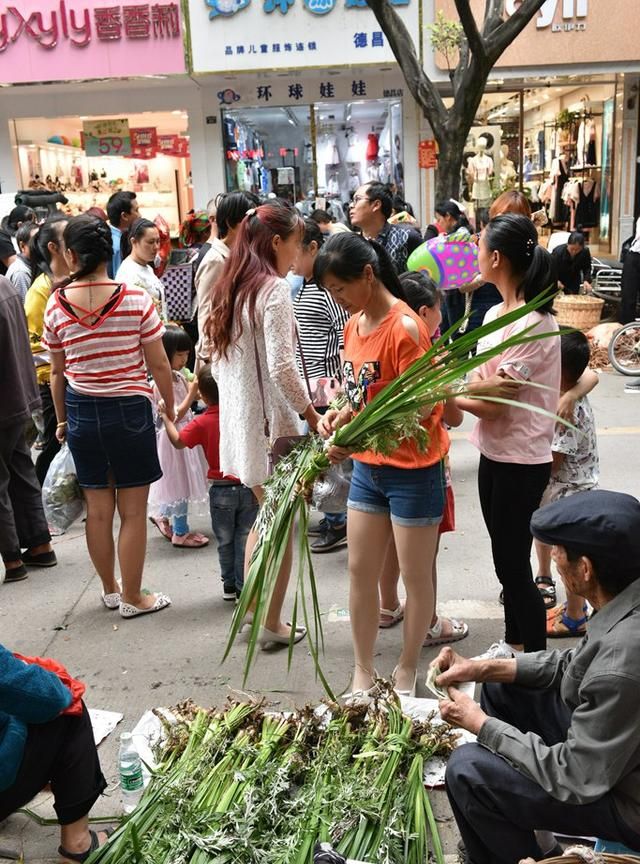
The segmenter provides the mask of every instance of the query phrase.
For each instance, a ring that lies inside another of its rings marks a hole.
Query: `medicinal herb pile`
[[[316,842],[330,842],[343,856],[377,864],[426,864],[428,856],[442,864],[442,851],[423,776],[425,761],[433,755],[447,755],[455,747],[455,734],[448,726],[415,721],[403,715],[396,697],[389,691],[369,706],[339,707],[333,704],[323,713],[309,708],[289,714],[269,714],[258,704],[230,704],[224,711],[206,710],[187,704],[178,707],[179,723],[171,728],[157,769],[138,806],[103,847],[89,859],[92,864],[254,864],[311,864]]]

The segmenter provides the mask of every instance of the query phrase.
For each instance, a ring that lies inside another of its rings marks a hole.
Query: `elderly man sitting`
[[[573,835],[592,834],[640,850],[640,502],[627,494],[589,490],[538,509],[531,520],[532,535],[553,547],[552,554],[566,588],[586,598],[595,610],[582,641],[573,649],[520,654],[513,659],[469,660],[445,647],[435,662],[442,671],[436,682],[448,689],[449,699],[440,703],[442,716],[454,725],[477,734],[478,742],[457,748],[450,759],[446,776],[447,791],[470,864],[513,864],[528,856],[538,860],[556,849],[541,848],[535,830]],[[458,692],[454,684],[465,681],[483,682],[481,705]]]

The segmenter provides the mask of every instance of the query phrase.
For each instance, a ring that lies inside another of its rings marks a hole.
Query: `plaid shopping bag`
[[[182,264],[168,265],[161,278],[164,287],[166,316],[167,320],[180,322],[193,320],[193,305],[195,290],[194,275],[194,267],[192,263],[184,263]]]

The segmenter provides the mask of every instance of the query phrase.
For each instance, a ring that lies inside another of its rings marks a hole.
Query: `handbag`
[[[268,446],[268,474],[271,475],[279,461],[287,456],[298,444],[306,439],[307,435],[280,436],[272,442],[269,420],[267,416],[262,372],[254,327],[253,332],[254,349],[258,384],[261,398],[263,414],[264,433]],[[312,401],[310,386],[302,353],[300,348],[303,370],[310,401]]]

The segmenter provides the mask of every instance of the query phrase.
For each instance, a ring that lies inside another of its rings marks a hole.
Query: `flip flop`
[[[166,608],[171,605],[171,599],[166,595],[162,593],[157,593],[155,602],[151,607],[142,609],[131,604],[120,602],[120,615],[124,618],[132,618],[143,615],[154,613]]]
[[[90,830],[90,846],[84,853],[72,853],[64,849],[62,845],[58,847],[58,855],[71,861],[78,862],[81,864],[89,859],[93,852],[97,850],[100,846],[98,835],[95,831]],[[108,839],[113,833],[114,829],[108,828],[103,830],[99,833],[104,833]]]
[[[194,532],[190,532],[184,535],[172,534],[171,540],[173,547],[184,548],[201,548],[209,544],[209,538],[200,533]]]
[[[423,647],[432,647],[440,645],[449,644],[459,641],[465,638],[469,632],[469,628],[467,624],[454,618],[449,619],[438,617],[435,625],[428,630],[427,635],[423,643]],[[450,624],[450,635],[442,635],[443,626],[443,622],[448,620]]]
[[[163,517],[156,517],[150,516],[149,520],[160,532],[164,538],[170,541],[172,540],[173,532],[169,521]]]
[[[389,610],[384,608],[380,608],[380,613],[379,628],[386,629],[393,627],[402,621],[404,617],[405,604],[405,600],[400,600],[398,607],[394,610]],[[383,618],[391,619],[385,621]]]

